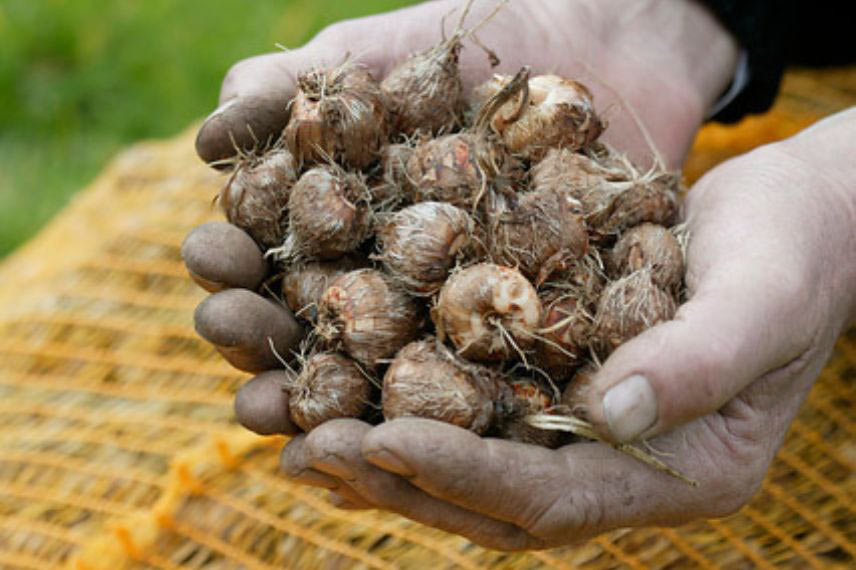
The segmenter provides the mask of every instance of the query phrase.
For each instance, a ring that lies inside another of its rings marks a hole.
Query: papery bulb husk
[[[283,132],[285,143],[294,155],[302,164],[309,165],[333,160],[343,165],[357,169],[365,168],[377,160],[380,152],[388,137],[388,120],[385,100],[378,83],[367,70],[358,64],[350,61],[332,69],[315,69],[298,74],[298,90],[291,106],[291,117]]]
[[[335,166],[317,166],[304,173],[292,189],[289,205],[289,237],[278,253],[281,258],[335,259],[358,248],[373,233],[373,216],[370,192],[360,176],[346,172]]]
[[[535,287],[516,269],[489,263],[480,263],[452,273],[443,286],[431,314],[438,336],[443,341],[447,336],[464,358],[481,362],[496,362],[525,356],[525,352],[533,347],[535,340],[534,334],[540,322],[541,306]]]
[[[541,160],[534,164],[530,172],[532,188],[536,190],[551,188],[568,193],[581,202],[587,220],[595,219],[599,216],[605,218],[612,202],[620,193],[631,187],[630,180],[634,173],[622,164],[605,164],[594,159],[588,155],[567,149],[550,149]]]
[[[447,203],[437,202],[420,202],[398,211],[379,229],[377,236],[380,247],[379,258],[388,274],[412,294],[422,296],[433,294],[441,288],[451,270],[459,260],[470,258],[478,246],[472,242],[476,224],[466,211]]]
[[[298,169],[297,164],[290,152],[282,148],[274,148],[260,157],[249,156],[240,161],[219,194],[218,202],[229,222],[245,231],[264,249],[277,246],[281,243],[287,227],[287,209],[291,189],[298,179]]]
[[[677,304],[673,296],[656,286],[652,280],[649,268],[643,268],[627,276],[612,282],[604,289],[599,302],[592,335],[593,343],[604,357],[620,345],[658,323],[672,319],[677,309]]]
[[[563,390],[561,398],[561,404],[571,415],[589,422],[590,416],[587,403],[598,368],[595,364],[589,362],[577,370],[573,377],[568,383]]]
[[[391,278],[374,269],[360,269],[338,276],[320,298],[316,332],[322,340],[334,348],[342,350],[359,362],[370,367],[378,366],[383,360],[393,356],[401,347],[421,336],[425,325],[425,317],[421,305],[395,284]]]
[[[315,322],[317,318],[318,304],[323,293],[336,278],[350,271],[368,266],[368,259],[356,254],[350,254],[338,259],[330,261],[313,261],[290,266],[282,278],[282,290],[283,296],[288,306],[296,316],[310,322]]]
[[[632,187],[618,195],[612,204],[609,216],[601,224],[589,224],[594,232],[607,238],[615,238],[627,229],[645,222],[671,227],[677,220],[679,207],[678,203],[679,177],[673,173],[663,172],[635,183]]]
[[[607,256],[607,262],[611,273],[616,278],[631,274],[635,271],[646,267],[650,270],[653,283],[664,290],[675,292],[679,290],[683,278],[684,270],[683,254],[679,242],[669,230],[662,226],[649,223],[643,223],[624,232]]]
[[[407,165],[408,161],[415,151],[416,144],[423,141],[420,139],[415,139],[413,143],[395,143],[385,146],[381,154],[381,163],[384,178],[394,184],[404,188],[408,185],[408,180]]]
[[[583,301],[584,306],[594,312],[601,293],[607,282],[607,278],[604,266],[597,248],[591,247],[588,253],[569,266],[566,270],[556,273],[544,286],[570,292]]]
[[[677,174],[654,168],[644,172],[640,171],[624,156],[611,150],[604,145],[600,145],[598,151],[589,155],[564,149],[551,149],[531,170],[532,187],[536,189],[547,187],[559,188],[568,192],[582,203],[591,239],[602,244],[614,239],[627,228],[646,222],[669,226],[675,221],[678,209],[677,194],[680,188]]]
[[[605,129],[605,125],[594,110],[592,95],[584,85],[578,82],[553,75],[532,76],[528,81],[528,95],[526,103],[521,107],[521,98],[525,93],[505,103],[491,119],[491,126],[512,154],[521,155],[532,161],[540,160],[550,148],[580,149],[594,142]],[[473,101],[478,102],[485,100],[500,90],[513,79],[509,76],[495,76],[474,90]]]
[[[432,201],[447,202],[469,211],[473,207],[475,199],[489,182],[489,174],[484,171],[479,158],[480,154],[487,143],[478,136],[471,133],[458,133],[429,140],[417,146],[407,163],[407,177],[410,182],[411,202]]]
[[[489,122],[495,112],[524,86],[528,77],[528,68],[524,67],[505,88],[488,98],[477,114],[474,122],[467,131],[438,137],[419,144],[407,164],[407,174],[411,187],[411,201],[416,202],[432,200],[451,203],[466,210],[475,211],[483,197],[493,191],[512,191],[521,184],[525,171],[523,163],[509,154],[490,129]]]
[[[407,174],[407,163],[416,148],[412,143],[395,143],[384,146],[381,152],[379,165],[373,171],[369,180],[371,193],[377,210],[386,212],[398,210],[402,205],[409,204],[412,196],[412,187]]]
[[[417,417],[441,421],[483,434],[493,425],[497,408],[504,407],[502,403],[510,400],[510,391],[498,372],[490,368],[467,362],[431,337],[407,345],[399,351],[384,376],[382,401],[384,417],[388,420],[403,417]]]
[[[513,395],[513,404],[509,414],[503,414],[497,424],[497,434],[501,438],[522,443],[532,444],[550,448],[556,448],[561,444],[565,435],[560,431],[539,429],[528,424],[524,419],[528,415],[533,415],[543,413],[548,413],[556,406],[556,398],[551,395],[550,389],[543,386],[537,381],[527,378],[517,378],[509,382],[509,386]]]
[[[490,233],[489,249],[492,259],[498,263],[516,267],[539,287],[555,273],[565,271],[588,251],[588,236],[581,203],[567,192],[555,187],[544,187],[522,195],[516,204],[500,200],[492,202],[497,206],[488,213]]]
[[[365,412],[371,401],[372,384],[365,374],[354,361],[344,355],[336,353],[317,353],[306,360],[292,387],[290,387],[289,409],[292,421],[307,433],[328,420],[339,418],[358,418]]]
[[[571,290],[549,290],[541,295],[543,310],[536,347],[536,365],[543,370],[556,382],[566,381],[573,375],[574,371],[588,355],[588,345],[591,332],[593,318],[587,306],[586,300]]]
[[[461,43],[461,35],[457,35],[429,49],[412,55],[392,69],[381,83],[381,89],[388,102],[393,133],[411,136],[418,131],[434,134],[450,132],[461,124],[464,109],[463,90],[458,66]]]

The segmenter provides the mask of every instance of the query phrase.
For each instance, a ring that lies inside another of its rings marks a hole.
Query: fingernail
[[[615,439],[620,442],[628,442],[636,439],[656,423],[658,416],[658,408],[656,398],[649,381],[641,375],[633,375],[610,389],[603,398],[603,409],[610,431]]]
[[[329,455],[321,459],[312,462],[313,467],[323,472],[327,473],[345,481],[352,481],[356,479],[350,467],[342,460],[338,457],[331,455]]]
[[[380,468],[397,474],[406,477],[413,477],[416,475],[415,471],[398,457],[385,449],[380,449],[363,453],[364,457],[367,461]]]

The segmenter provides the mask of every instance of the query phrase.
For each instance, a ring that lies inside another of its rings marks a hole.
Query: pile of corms
[[[459,30],[434,48],[409,56],[380,81],[355,61],[300,72],[287,126],[278,141],[255,153],[242,153],[218,199],[229,222],[249,235],[277,268],[261,292],[287,305],[310,331],[297,354],[276,354],[286,367],[279,378],[294,424],[307,431],[332,418],[357,417],[373,421],[415,416],[448,422],[478,433],[554,447],[566,441],[559,432],[534,428],[525,418],[540,413],[573,415],[585,419],[585,386],[599,362],[625,341],[674,314],[682,288],[684,265],[681,233],[675,229],[679,175],[656,167],[643,171],[598,139],[607,126],[594,110],[591,92],[579,82],[552,75],[530,76],[527,67],[512,77],[496,75],[466,95],[459,76],[458,61],[466,31]]]

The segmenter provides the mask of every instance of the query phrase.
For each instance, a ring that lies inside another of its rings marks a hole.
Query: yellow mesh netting
[[[190,130],[173,141],[136,145],[113,162],[40,236],[0,266],[0,568],[146,569],[419,568],[807,568],[852,567],[856,554],[856,387],[856,330],[841,338],[833,357],[796,421],[760,492],[747,508],[724,520],[699,522],[676,529],[646,529],[611,533],[581,546],[534,553],[504,554],[475,547],[464,540],[393,516],[374,512],[342,512],[328,505],[320,492],[286,482],[277,475],[278,450],[284,440],[254,436],[233,423],[231,397],[244,378],[229,368],[192,330],[191,311],[204,295],[185,276],[178,245],[191,226],[218,216],[210,202],[221,180],[195,158]],[[774,112],[732,128],[708,127],[700,134],[687,174],[692,178],[726,156],[792,133],[826,113],[854,102],[852,73],[790,76],[786,96]]]

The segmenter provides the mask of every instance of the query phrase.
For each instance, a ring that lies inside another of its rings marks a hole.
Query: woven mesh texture
[[[856,558],[856,331],[845,334],[793,427],[757,497],[740,512],[724,520],[699,522],[676,529],[645,529],[610,533],[581,546],[534,553],[504,554],[476,547],[464,540],[388,514],[340,511],[328,505],[321,492],[289,483],[277,475],[277,458],[283,439],[253,436],[233,423],[231,398],[245,377],[231,370],[192,330],[191,312],[203,296],[186,275],[178,252],[181,239],[192,226],[219,216],[210,203],[222,180],[196,160],[190,131],[171,141],[136,145],[118,158],[40,236],[0,265],[0,568],[140,569],[425,568],[808,568],[852,567]],[[708,127],[699,137],[688,172],[691,178],[726,156],[790,134],[819,117],[856,100],[845,82],[799,74],[788,79],[788,95],[774,112],[732,128]],[[818,104],[819,85],[829,92]]]

